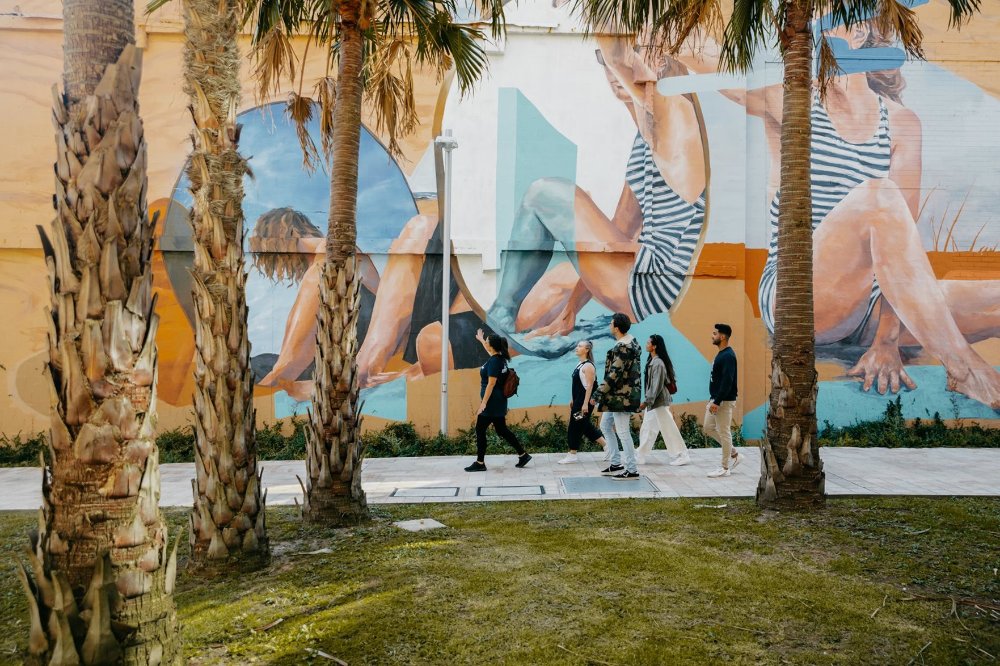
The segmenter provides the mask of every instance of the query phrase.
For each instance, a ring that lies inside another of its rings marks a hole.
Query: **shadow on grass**
[[[695,508],[705,500],[629,500],[392,506],[376,508],[373,523],[341,531],[300,524],[291,508],[270,510],[271,542],[280,547],[270,567],[257,574],[205,582],[181,576],[177,596],[189,664],[334,664],[316,651],[356,664],[583,664],[745,663],[858,664],[907,663],[919,653],[927,663],[991,663],[987,654],[1000,655],[1000,616],[962,604],[956,617],[948,600],[906,600],[915,595],[973,597],[996,605],[1000,592],[996,543],[1000,535],[1000,499],[831,499],[827,511],[805,515],[762,514],[748,501],[729,501],[724,509]],[[3,655],[24,647],[26,613],[8,556],[0,578]],[[26,513],[0,514],[3,553],[15,554],[34,519]],[[449,527],[415,534],[395,529],[391,521],[432,516]],[[175,533],[187,519],[183,510],[168,512]],[[305,554],[326,547],[330,553]]]

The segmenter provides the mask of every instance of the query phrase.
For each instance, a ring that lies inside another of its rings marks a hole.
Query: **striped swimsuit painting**
[[[657,313],[668,312],[682,289],[703,228],[705,215],[705,196],[704,192],[694,203],[685,202],[664,180],[653,160],[652,150],[641,136],[637,134],[627,166],[626,180],[641,209],[643,221],[638,240],[639,247],[629,277],[629,297],[631,306],[638,322]]]
[[[889,174],[891,141],[888,123],[888,111],[883,99],[879,97],[880,120],[874,135],[864,143],[852,143],[839,136],[819,98],[815,95],[812,108],[811,166],[812,226],[814,232],[828,215],[855,187],[868,180],[887,178]],[[758,296],[762,318],[768,330],[773,334],[776,290],[776,267],[780,190],[771,203],[769,212],[770,226],[770,238],[768,256],[760,282]],[[880,289],[873,276],[873,286],[864,318],[849,339],[858,336],[868,324],[874,307],[881,295]]]

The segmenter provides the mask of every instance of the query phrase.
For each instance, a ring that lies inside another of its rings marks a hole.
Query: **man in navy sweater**
[[[717,323],[712,334],[712,344],[720,348],[712,367],[710,383],[710,400],[706,412],[704,429],[707,435],[716,440],[722,447],[722,460],[720,468],[708,474],[710,478],[727,477],[741,460],[739,454],[733,449],[731,428],[734,405],[738,395],[737,386],[737,358],[730,344],[732,329],[728,324]]]

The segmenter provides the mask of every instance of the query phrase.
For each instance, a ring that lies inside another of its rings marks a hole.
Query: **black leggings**
[[[486,433],[488,426],[492,424],[497,434],[511,445],[519,455],[525,455],[525,450],[519,442],[514,433],[507,427],[505,416],[493,416],[479,415],[476,422],[477,456],[477,460],[484,461],[487,447],[487,440]]]
[[[571,412],[568,424],[568,430],[567,434],[570,451],[578,451],[584,435],[592,442],[596,442],[603,437],[602,433],[592,422],[590,410],[586,410],[584,418],[578,420],[573,418],[574,411]]]

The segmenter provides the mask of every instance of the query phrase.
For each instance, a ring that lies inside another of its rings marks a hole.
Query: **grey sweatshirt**
[[[665,406],[669,406],[672,402],[671,396],[666,386],[668,379],[665,363],[658,357],[651,355],[645,371],[645,401],[648,409]]]

